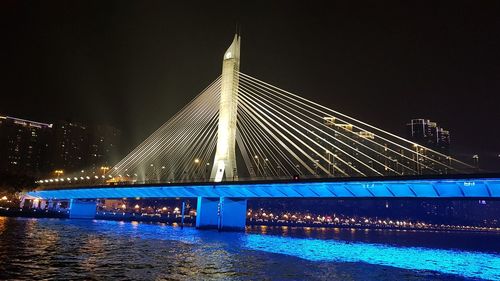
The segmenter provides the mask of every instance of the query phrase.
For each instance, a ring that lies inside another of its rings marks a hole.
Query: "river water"
[[[182,228],[160,224],[95,220],[36,219],[0,217],[0,280],[161,280],[420,280],[500,280],[500,234],[485,233],[427,232],[384,230],[323,229],[275,227],[248,227],[246,233],[220,233],[216,231],[199,231],[190,227]]]

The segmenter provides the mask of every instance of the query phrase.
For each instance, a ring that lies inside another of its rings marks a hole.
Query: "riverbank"
[[[152,222],[173,224],[175,223],[181,224],[181,217],[171,216],[146,215],[134,213],[123,213],[101,212],[97,212],[95,219],[117,221],[131,221]],[[50,210],[28,209],[12,209],[0,208],[0,216],[10,217],[41,218],[58,218],[65,219],[69,218],[69,212],[66,210]],[[189,226],[193,225],[195,221],[195,217],[188,217],[186,216],[184,220],[184,225]]]
[[[373,225],[354,225],[323,223],[309,223],[305,222],[299,223],[291,221],[287,222],[263,221],[247,220],[247,225],[252,226],[292,227],[322,228],[360,229],[381,230],[425,231],[467,232],[475,232],[500,233],[500,228],[473,227],[469,226],[459,227],[428,227],[424,228],[410,227],[400,227]],[[149,214],[114,212],[97,212],[95,219],[101,220],[120,221],[133,221],[174,224],[181,225],[181,217],[155,214]],[[52,218],[69,218],[69,214],[67,210],[61,210],[55,211],[32,209],[10,209],[0,208],[0,216],[13,217]],[[196,219],[194,216],[185,216],[184,221],[184,226],[194,226]]]
[[[424,228],[412,227],[400,227],[377,225],[361,225],[351,224],[353,225],[345,224],[319,223],[312,223],[280,222],[276,222],[270,221],[266,222],[262,221],[257,222],[251,220],[247,220],[247,225],[256,226],[289,227],[297,227],[320,228],[331,228],[354,229],[386,230],[420,231],[433,231],[456,232],[477,232],[496,233],[500,234],[500,228],[491,228],[481,227],[465,226],[460,228],[446,227],[428,227]]]
[[[172,216],[156,214],[147,214],[131,213],[101,212],[97,212],[96,219],[110,220],[115,221],[134,221],[149,222],[166,223],[171,224],[176,223],[180,225],[182,222],[182,218],[179,216]],[[184,216],[184,226],[194,226],[196,219],[196,217]]]
[[[32,209],[6,208],[0,207],[0,216],[10,217],[43,218],[68,218],[69,216],[68,211],[64,210],[48,210]]]

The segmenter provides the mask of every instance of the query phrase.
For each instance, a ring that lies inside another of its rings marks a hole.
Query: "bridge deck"
[[[28,192],[29,196],[46,199],[89,199],[138,198],[216,197],[251,198],[460,198],[464,199],[481,198],[500,198],[500,177],[468,177],[420,179],[416,178],[404,179],[385,179],[381,178],[370,180],[326,180],[304,181],[274,182],[256,182],[213,184],[196,184],[134,185],[110,186],[49,190],[43,190]]]

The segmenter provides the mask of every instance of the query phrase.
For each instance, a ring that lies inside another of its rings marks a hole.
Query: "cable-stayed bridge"
[[[488,198],[500,196],[500,186],[497,180],[489,178],[476,182],[468,176],[452,180],[450,174],[467,174],[473,167],[450,156],[420,145],[265,82],[239,71],[241,38],[237,35],[224,55],[222,74],[203,90],[189,103],[105,174],[82,177],[81,175],[41,181],[44,186],[28,195],[40,198],[59,199],[72,199],[72,214],[76,217],[95,212],[95,202],[89,204],[79,199],[138,197],[198,197],[198,227],[213,226],[216,218],[221,216],[222,204],[227,211],[224,225],[229,228],[242,228],[246,211],[246,198],[259,197],[433,197]],[[292,179],[316,179],[303,183],[281,181],[273,184],[261,181]],[[437,178],[423,179],[422,175],[437,175]],[[75,184],[84,185],[80,188],[70,187]],[[226,183],[240,181],[240,184]]]
[[[240,57],[240,38],[235,36],[234,41],[224,55],[222,75],[216,79],[181,110],[108,172],[107,177],[119,182],[176,182],[237,180],[241,177],[252,180],[260,179],[290,178],[294,175],[306,177],[350,177],[463,173],[473,168],[449,156],[417,144],[356,119],[250,76],[239,71]]]
[[[238,180],[239,176],[249,179],[263,179],[290,178],[294,175],[309,177],[349,177],[464,173],[472,167],[449,156],[411,142],[375,127],[263,82],[239,71],[235,83],[237,94],[237,107],[235,136],[236,144],[236,163],[228,172],[227,164],[220,178],[212,170],[220,164],[214,158],[220,131],[218,133],[221,78],[217,79],[179,113],[166,123],[126,157],[112,168],[107,176],[120,181],[144,181],[151,180],[175,182],[202,179],[206,181]],[[209,174],[205,166],[211,167]]]

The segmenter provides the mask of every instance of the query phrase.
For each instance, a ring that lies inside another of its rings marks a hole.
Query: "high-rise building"
[[[401,163],[397,161],[397,155],[392,151],[388,151],[387,144],[376,143],[375,141],[378,137],[372,132],[359,129],[352,124],[344,122],[333,117],[323,117],[324,124],[333,130],[329,132],[333,137],[331,145],[326,147],[331,151],[326,153],[325,158],[328,159],[327,164],[333,168],[331,170],[333,175],[340,176],[340,173],[335,171],[334,166],[345,171],[349,174],[356,168],[365,165],[353,159],[361,159],[366,165],[372,169],[377,165],[383,165],[385,175],[391,175],[402,172]],[[371,170],[366,174],[376,176]]]
[[[62,170],[68,172],[75,172],[86,169],[96,171],[102,166],[109,166],[118,161],[118,142],[120,138],[120,131],[113,127],[104,125],[88,126],[78,123],[65,121],[54,124],[54,136],[52,140],[51,146],[53,169]]]
[[[47,144],[53,125],[49,124],[6,116],[0,116],[0,171],[5,172],[34,176],[44,172],[44,169],[48,146]]]
[[[409,139],[421,145],[437,150],[441,152],[448,153],[450,144],[450,132],[438,126],[436,122],[433,122],[427,119],[412,119],[407,125],[407,130]]]
[[[49,144],[50,148],[50,156],[52,168],[65,171],[74,171],[85,168],[88,165],[90,153],[89,144],[89,129],[85,126],[79,123],[64,121],[54,123],[53,134]]]
[[[90,132],[89,137],[89,149],[88,153],[89,157],[88,162],[90,168],[94,170],[98,169],[103,166],[111,166],[119,161],[120,157],[118,149],[121,132],[117,129],[113,127],[104,125],[98,125],[93,128]]]
[[[110,126],[99,125],[95,126],[88,126],[78,123],[66,121],[59,121],[54,124],[48,124],[0,115],[0,172],[24,175],[39,176],[57,171],[61,174],[77,172],[81,170],[89,170],[99,171],[101,166],[109,166],[119,160],[118,143],[120,136],[120,131]]]

